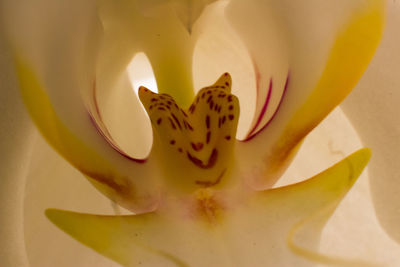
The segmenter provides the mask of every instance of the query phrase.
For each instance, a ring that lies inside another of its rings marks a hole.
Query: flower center
[[[196,96],[192,104],[187,110],[178,106],[172,97],[166,94],[157,94],[144,87],[139,88],[139,96],[151,120],[154,135],[153,150],[162,166],[168,182],[178,189],[187,192],[191,192],[201,187],[212,187],[226,184],[233,162],[232,157],[239,114],[239,103],[237,97],[231,94],[231,76],[226,72],[211,86],[201,89]]]

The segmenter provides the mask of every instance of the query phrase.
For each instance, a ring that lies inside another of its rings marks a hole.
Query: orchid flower
[[[123,266],[308,266],[317,263],[345,266],[373,266],[381,262],[319,252],[320,235],[328,220],[366,167],[371,155],[370,148],[362,148],[349,155],[340,154],[341,160],[296,183],[276,186],[310,133],[354,88],[367,68],[383,35],[386,10],[384,0],[332,1],[309,1],[298,3],[292,1],[232,0],[228,1],[208,0],[189,1],[155,0],[87,1],[76,3],[42,0],[31,3],[20,0],[3,2],[5,32],[15,70],[20,96],[10,93],[11,97],[23,102],[32,120],[48,144],[67,162],[82,175],[100,192],[111,200],[116,211],[124,207],[130,214],[97,214],[93,211],[46,209],[45,214],[52,223],[79,242]],[[141,85],[135,95],[127,68],[133,57],[142,52],[148,57],[157,85],[157,93]],[[362,102],[344,104],[346,108],[357,121],[368,142],[375,137],[354,109],[367,106],[372,94]],[[385,213],[377,208],[377,214],[383,214],[382,224],[389,235],[398,242],[398,229],[385,219]],[[151,142],[151,150],[139,157],[132,151]],[[24,176],[24,172],[11,170],[4,175],[8,178]],[[397,198],[391,195],[382,197],[380,188],[375,191],[376,198]],[[17,150],[34,141],[24,138]],[[37,9],[41,4],[49,8],[45,15]],[[22,128],[29,124],[25,118],[19,122]],[[253,110],[248,107],[253,100],[256,106]],[[46,175],[45,187],[52,183]],[[22,259],[18,266],[27,265]],[[393,221],[400,222],[395,214]],[[9,257],[4,264],[12,262]]]

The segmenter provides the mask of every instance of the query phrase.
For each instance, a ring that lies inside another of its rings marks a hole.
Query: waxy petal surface
[[[99,63],[99,74],[106,83],[118,73],[124,70],[135,54],[139,52],[145,52],[152,66],[160,93],[167,93],[174,97],[179,104],[185,106],[189,106],[193,96],[192,73],[191,68],[193,50],[197,34],[189,32],[178,16],[176,10],[186,6],[182,3],[174,3],[177,1],[133,1],[125,0],[117,2],[108,0],[100,0],[99,5],[99,14],[104,30],[104,41]],[[186,14],[183,9],[181,15]]]
[[[310,51],[314,44],[308,38],[321,38],[321,29],[309,26],[304,35],[299,35],[300,29],[315,19],[316,13],[307,14],[307,10],[316,10],[311,8],[313,1],[309,1],[306,5],[301,7],[298,14],[291,16],[281,16],[279,27],[283,27],[287,32],[287,43],[291,44],[283,55],[283,60],[288,62],[286,72],[275,78],[274,74],[266,70],[259,73],[259,82],[266,91],[264,101],[259,101],[253,128],[244,142],[238,144],[237,154],[245,174],[255,176],[254,187],[265,188],[271,186],[280,176],[289,163],[304,137],[336,106],[345,98],[361,77],[373,55],[382,35],[384,20],[384,2],[377,0],[360,2],[344,3],[337,4],[348,8],[345,12],[339,13],[331,9],[336,3],[329,3],[320,7],[319,15],[324,14],[323,10],[334,15],[327,16],[328,23],[320,28],[330,30],[329,35],[319,43],[322,48],[315,51],[315,56]],[[275,102],[276,110],[267,119],[259,119],[258,115],[263,116],[269,112],[263,110],[263,103],[273,100],[273,95],[276,88],[283,96]],[[257,3],[268,10],[281,10],[287,8],[289,13],[294,10],[294,6],[288,7],[285,1],[278,3]],[[259,57],[262,61],[263,50],[254,48],[255,53],[262,55],[254,60],[257,67]],[[268,97],[268,90],[273,92]],[[231,13],[235,11],[232,6]],[[304,21],[295,21],[299,19]]]
[[[400,87],[399,73],[400,67],[400,55],[397,51],[400,41],[400,27],[400,3],[389,1],[387,9],[387,26],[380,46],[366,73],[354,91],[343,104],[343,109],[358,132],[363,142],[368,143],[374,151],[374,155],[369,166],[369,176],[372,198],[376,211],[377,218],[390,237],[400,244],[400,201],[399,188],[400,178],[398,164],[400,160],[400,123],[398,113],[399,109]]]
[[[66,158],[86,175],[90,177],[91,181],[112,199],[136,212],[151,209],[157,200],[158,184],[156,180],[157,168],[152,167],[152,160],[137,159],[127,154],[113,137],[108,129],[107,120],[110,116],[104,112],[112,113],[112,104],[106,102],[124,96],[135,97],[129,86],[120,86],[123,69],[129,61],[129,53],[133,54],[141,49],[147,48],[159,40],[153,38],[161,25],[165,31],[184,31],[174,16],[168,13],[160,19],[148,18],[147,23],[149,30],[132,28],[140,32],[139,37],[135,33],[122,35],[129,38],[121,40],[114,35],[130,27],[133,19],[135,25],[144,18],[142,13],[128,13],[137,9],[128,1],[115,5],[109,1],[99,1],[100,19],[97,15],[97,4],[93,2],[75,3],[66,6],[44,0],[39,3],[48,5],[48,12],[42,16],[36,9],[36,4],[27,4],[20,7],[21,1],[6,5],[10,14],[7,23],[12,24],[15,17],[21,18],[21,22],[10,27],[9,37],[14,48],[25,101],[34,119],[49,142]],[[133,112],[132,124],[142,122],[146,117],[143,112]],[[187,32],[176,34],[184,39],[183,44],[190,39]],[[173,75],[190,80],[190,76],[179,71]],[[112,15],[122,10],[126,16],[117,17]],[[122,55],[113,55],[113,52],[127,51]],[[158,50],[160,56],[168,54]],[[129,39],[133,36],[141,38],[135,40]],[[125,44],[127,49],[121,49],[121,44]],[[163,66],[170,65],[162,59]],[[107,43],[110,39],[115,40],[111,44]],[[116,192],[125,196],[121,199]],[[142,131],[139,127],[133,133]],[[50,25],[45,21],[54,21]],[[114,26],[120,27],[118,32]],[[111,59],[116,61],[110,65]]]
[[[3,29],[4,28],[0,27],[0,91],[1,95],[0,106],[0,180],[1,184],[0,189],[0,235],[2,239],[0,251],[0,266],[26,266],[28,262],[25,249],[23,225],[24,217],[21,211],[24,205],[23,205],[25,194],[24,185],[29,167],[33,144],[36,136],[34,126],[31,121],[21,100],[18,89],[18,83],[15,75],[11,48],[7,44]]]
[[[16,58],[16,64],[22,97],[32,118],[48,142],[67,160],[79,170],[104,193],[113,200],[128,208],[137,211],[144,209],[152,209],[156,203],[156,189],[153,183],[153,187],[149,176],[151,168],[139,161],[136,161],[126,158],[111,147],[102,137],[96,128],[88,113],[82,115],[82,122],[87,124],[79,130],[86,130],[85,134],[92,133],[92,142],[84,142],[83,137],[79,137],[62,122],[55,110],[43,88],[32,69],[21,58]],[[134,169],[136,177],[128,176],[127,170],[131,170]],[[121,166],[125,168],[121,172]]]
[[[58,210],[49,210],[45,213],[51,221],[64,231],[79,241],[125,266],[151,266],[155,264],[166,266],[242,266],[252,266],[281,263],[305,265],[310,264],[302,259],[288,256],[293,252],[311,261],[336,263],[341,260],[318,254],[315,250],[318,243],[319,231],[337,205],[354,183],[370,159],[370,149],[361,149],[325,171],[301,183],[261,192],[257,192],[235,206],[224,205],[218,206],[222,209],[218,214],[215,221],[203,220],[204,217],[188,216],[199,210],[181,204],[181,210],[161,210],[147,214],[127,216],[105,216],[84,214]],[[300,242],[296,239],[298,235],[302,237]]]

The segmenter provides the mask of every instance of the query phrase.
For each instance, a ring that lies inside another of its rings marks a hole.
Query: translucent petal
[[[66,127],[59,117],[37,78],[30,67],[19,58],[16,58],[17,69],[20,85],[22,97],[32,118],[48,142],[67,160],[78,169],[86,176],[101,190],[113,200],[133,210],[149,209],[155,202],[157,197],[154,186],[151,186],[150,173],[151,167],[143,162],[126,158],[115,150],[113,150],[97,131],[90,118],[88,113],[82,114],[81,123],[87,123],[79,128],[74,130],[82,134],[82,131],[87,137],[88,133],[94,134],[91,142],[86,143],[82,141],[83,138],[76,134]],[[136,177],[132,177],[128,172],[134,170]],[[80,102],[74,102],[75,105]]]
[[[115,144],[126,156],[137,158],[147,158],[151,150],[152,143],[152,139],[151,125],[147,115],[142,107],[139,100],[132,87],[135,83],[130,81],[127,74],[123,74],[115,85],[110,88],[106,88],[102,86],[96,88],[96,102],[93,101],[95,105],[92,109],[92,115],[97,121],[97,125],[102,125],[104,130],[111,142]]]
[[[119,212],[126,213],[124,209],[118,206],[102,194],[87,180],[83,178],[81,173],[70,164],[48,145],[44,139],[39,135],[34,145],[25,184],[20,185],[24,188],[23,203],[23,238],[25,245],[21,250],[26,251],[30,267],[53,267],[56,261],[58,267],[85,266],[94,266],[103,267],[120,266],[103,257],[100,257],[85,246],[78,244],[52,225],[43,213],[48,207],[54,207],[82,212],[88,211],[103,214],[115,214]]]
[[[369,174],[372,198],[375,206],[377,218],[390,236],[399,243],[400,239],[400,231],[399,227],[400,219],[400,198],[398,191],[400,180],[398,164],[399,160],[400,140],[399,106],[400,94],[400,82],[399,78],[400,56],[398,52],[400,31],[398,26],[400,22],[400,7],[399,3],[389,1],[387,9],[387,26],[380,46],[375,57],[365,75],[349,98],[343,104],[343,109],[359,133],[362,140],[373,148],[374,155],[369,166]]]
[[[312,5],[316,1],[310,1],[305,5],[298,3],[299,6],[282,1],[278,3],[263,3],[261,7],[278,12],[283,15],[278,20],[281,32],[286,33],[287,43],[291,44],[283,55],[283,61],[287,61],[287,70],[278,77],[278,87],[274,74],[266,70],[260,72],[260,83],[264,83],[264,88],[273,90],[270,97],[268,92],[261,103],[269,104],[273,99],[273,93],[276,87],[281,88],[282,99],[279,97],[275,104],[276,108],[267,120],[258,118],[256,113],[255,126],[254,130],[243,143],[239,143],[237,152],[243,169],[256,176],[253,182],[256,186],[263,188],[271,186],[281,174],[288,164],[303,139],[335,106],[339,104],[357,83],[372,57],[379,42],[383,28],[384,12],[382,1],[354,1],[349,4],[332,2],[321,4],[316,8]],[[327,16],[321,25],[309,25],[317,16]],[[254,52],[263,61],[264,50],[252,48]],[[263,104],[259,104],[260,117],[268,113],[263,111]],[[322,47],[311,53],[317,40]],[[255,39],[251,39],[247,30],[246,36],[250,41]],[[266,127],[257,126],[259,121]],[[256,66],[258,58],[254,56]],[[297,14],[292,15],[295,9]],[[340,11],[336,10],[340,5]]]
[[[140,199],[141,203],[134,203],[131,208],[138,209],[137,205],[147,209],[150,204],[145,202],[154,202],[145,190],[133,197],[134,183],[138,184],[139,180],[134,181],[126,174],[115,170],[124,168],[129,174],[132,162],[113,150],[102,137],[91,120],[80,91],[87,87],[92,88],[93,83],[88,74],[93,72],[91,53],[87,53],[87,57],[79,56],[85,49],[92,48],[95,52],[92,41],[96,36],[96,33],[91,40],[86,39],[86,31],[96,30],[86,11],[93,7],[89,5],[79,6],[72,5],[64,8],[66,14],[68,9],[74,16],[64,17],[66,16],[53,17],[62,6],[52,6],[47,14],[55,23],[41,29],[37,24],[41,24],[40,14],[29,9],[29,5],[21,9],[17,16],[24,16],[26,12],[35,18],[30,25],[24,25],[29,29],[21,29],[21,33],[27,30],[31,30],[43,38],[27,36],[12,36],[16,33],[11,33],[12,43],[16,49],[16,59],[22,94],[30,112],[46,137],[58,151],[84,173],[98,182],[97,186],[102,188],[103,192],[116,201],[123,202],[126,207],[129,198]],[[125,190],[124,197],[116,197],[116,191]],[[59,31],[55,33],[50,30],[57,25]],[[79,27],[74,24],[80,22],[87,27]],[[104,167],[101,171],[97,164]],[[28,51],[32,53],[27,57]],[[80,31],[76,31],[77,27]]]
[[[119,124],[104,121],[104,105],[107,115],[114,112],[110,111],[113,105],[108,102],[122,96],[128,96],[124,100],[130,99],[138,108],[138,103],[129,87],[119,84],[126,82],[122,74],[131,57],[138,51],[144,51],[150,59],[157,78],[159,91],[170,92],[177,97],[177,101],[185,103],[193,94],[191,76],[191,57],[194,38],[186,31],[169,4],[156,9],[154,16],[146,16],[139,7],[139,1],[124,1],[120,2],[108,1],[77,3],[65,5],[61,2],[54,2],[43,0],[39,3],[22,5],[22,1],[4,4],[8,11],[6,22],[11,42],[14,48],[25,101],[33,117],[50,143],[109,197],[136,211],[154,206],[159,185],[156,179],[158,169],[151,166],[152,160],[137,159],[127,154],[111,134],[107,126]],[[138,116],[131,121],[138,123],[145,118],[143,110],[139,109]],[[41,5],[49,7],[44,15],[36,7]],[[175,49],[177,41],[182,49]],[[140,178],[132,179],[133,173]],[[122,115],[119,119],[129,117]],[[49,25],[46,21],[53,21]]]
[[[179,19],[190,35],[192,33],[194,25],[197,21],[199,17],[202,13],[205,7],[209,4],[217,0],[191,0],[187,1],[175,0],[148,0],[144,1],[139,1],[139,6],[144,15],[150,16],[154,14],[158,7],[163,5],[172,3],[172,5]]]
[[[0,113],[0,149],[1,153],[0,160],[0,235],[2,239],[0,250],[0,266],[24,266],[28,265],[25,249],[23,227],[23,218],[22,214],[24,193],[24,184],[29,165],[33,145],[36,135],[34,128],[20,98],[18,90],[18,85],[14,70],[11,49],[7,45],[2,27],[0,27],[0,92],[1,96]]]
[[[187,220],[182,221],[168,216],[162,216],[156,213],[145,214],[137,216],[102,216],[82,214],[59,210],[49,210],[45,213],[50,220],[63,230],[79,241],[125,266],[199,266],[200,263],[209,266],[227,266],[225,260],[217,259],[225,256],[220,246],[211,241],[217,235],[211,231],[205,235],[204,228],[200,225]],[[208,255],[205,259],[202,255]]]
[[[237,253],[243,250],[241,244],[256,240],[259,235],[269,236],[268,247],[263,246],[260,242],[254,245],[243,258],[254,261],[253,264],[246,264],[246,266],[255,265],[259,259],[268,253],[268,262],[274,264],[283,258],[287,258],[290,267],[295,265],[296,259],[290,257],[286,245],[288,245],[290,250],[298,255],[315,262],[328,263],[338,263],[340,259],[317,253],[319,234],[323,226],[343,197],[350,189],[370,159],[370,149],[361,149],[328,169],[309,179],[296,184],[260,192],[250,199],[237,214],[235,221],[235,227],[244,230],[236,232],[232,237],[232,243],[236,245]]]
[[[94,89],[100,89],[95,93],[102,94],[106,85],[107,92],[103,94],[111,99],[125,94],[131,88],[126,86],[121,90],[115,90],[110,94],[111,89],[118,89],[117,83],[122,73],[118,76],[115,72],[112,80],[109,76],[96,82],[96,58],[100,44],[101,30],[94,3],[90,1],[65,5],[61,2],[44,1],[23,5],[21,1],[8,2],[4,5],[8,13],[5,17],[10,42],[13,46],[25,101],[32,116],[49,142],[68,160],[90,178],[93,183],[112,199],[137,212],[153,207],[157,197],[158,186],[155,180],[157,176],[157,168],[153,168],[151,159],[144,164],[126,154],[107,133],[107,128],[101,122],[102,111],[96,102]],[[44,15],[36,8],[42,4],[48,7]],[[145,118],[143,111],[137,122]],[[135,97],[131,90],[131,97]],[[113,106],[102,102],[106,106]]]
[[[256,266],[262,264],[292,263],[305,264],[294,257],[288,257],[291,251],[311,261],[330,263],[345,262],[349,261],[329,257],[319,254],[313,250],[318,243],[319,229],[362,172],[370,157],[370,149],[362,149],[323,172],[302,183],[257,193],[245,198],[242,204],[212,195],[210,199],[206,192],[198,198],[193,207],[190,202],[181,203],[177,206],[168,206],[157,212],[128,216],[109,216],[91,215],[59,210],[47,210],[46,215],[53,223],[79,241],[125,266],[135,266],[139,265],[150,266],[160,265],[167,266],[233,266]],[[300,244],[295,238],[301,235]],[[204,211],[203,216],[197,217]]]
[[[105,32],[104,37],[103,50],[99,64],[99,74],[108,76],[108,71],[113,72],[117,72],[125,68],[136,52],[144,52],[151,62],[157,83],[159,92],[169,94],[175,98],[179,104],[184,106],[189,105],[193,97],[192,73],[191,69],[193,48],[197,34],[190,34],[180,21],[175,11],[174,1],[132,1],[123,0],[118,2],[107,0],[100,0],[99,7],[100,18]]]

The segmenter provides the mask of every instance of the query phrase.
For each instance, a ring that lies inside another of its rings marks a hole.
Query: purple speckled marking
[[[207,164],[204,164],[201,160],[196,157],[195,157],[188,152],[186,152],[189,160],[198,167],[204,169],[209,169],[213,167],[216,163],[218,158],[218,153],[217,149],[214,148],[211,153],[207,162]]]

